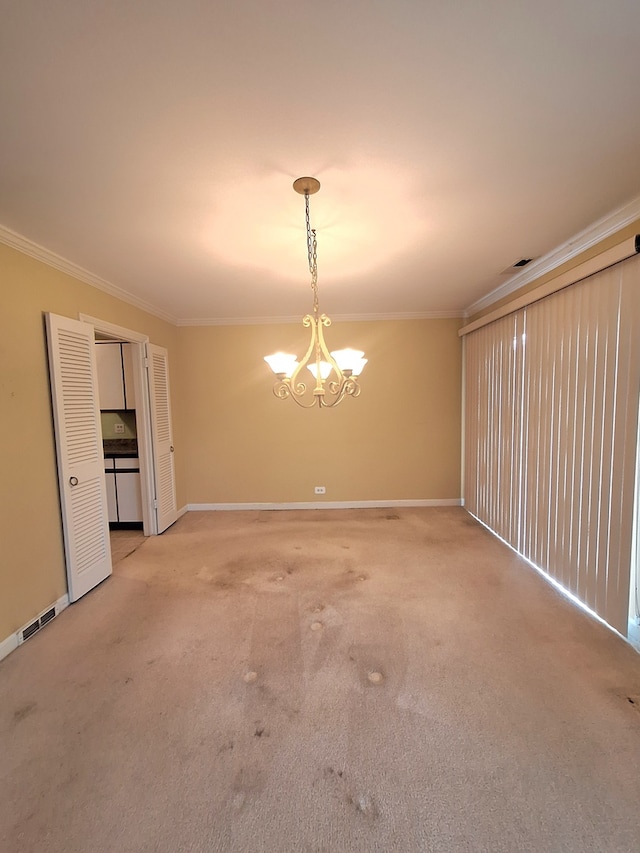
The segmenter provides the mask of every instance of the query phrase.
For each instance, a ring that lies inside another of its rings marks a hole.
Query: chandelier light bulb
[[[317,380],[318,377],[318,367],[321,379],[323,380],[327,379],[332,369],[332,365],[329,363],[324,361],[320,361],[319,365],[315,363],[316,362],[307,365],[307,368]]]
[[[352,371],[352,376],[356,377],[360,375],[368,361],[368,359],[364,358],[359,358],[354,364]]]
[[[363,360],[364,352],[349,348],[333,351],[332,350],[331,354],[340,368],[344,372],[349,371],[351,374],[356,375],[355,370]]]
[[[263,358],[269,365],[274,373],[279,376],[283,376],[290,378],[298,364],[296,355],[278,352]]]

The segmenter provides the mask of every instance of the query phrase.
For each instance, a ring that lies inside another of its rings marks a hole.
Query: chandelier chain
[[[309,271],[311,275],[311,286],[313,293],[313,316],[317,318],[319,311],[319,304],[317,280],[317,245],[316,230],[311,228],[310,219],[310,210],[309,193],[305,193],[305,211],[308,257]]]

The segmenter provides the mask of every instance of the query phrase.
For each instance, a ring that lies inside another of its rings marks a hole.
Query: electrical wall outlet
[[[314,491],[316,495],[324,495],[326,492],[326,487],[322,486],[315,486]]]
[[[118,423],[114,424],[114,433],[119,434],[123,434],[125,431],[125,425],[122,423]]]

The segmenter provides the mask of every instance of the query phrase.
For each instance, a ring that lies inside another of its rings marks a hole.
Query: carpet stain
[[[243,807],[246,796],[244,792],[239,792],[234,795],[232,803],[234,810],[240,811]]]
[[[614,688],[611,692],[616,698],[618,701],[622,701],[628,708],[640,714],[640,693],[630,692],[626,689]]]
[[[271,581],[283,581],[286,573],[291,573],[295,567],[295,563],[283,562],[279,555],[270,551],[265,551],[252,554],[250,558],[247,554],[239,558],[230,560],[218,567],[202,569],[196,574],[199,579],[207,582],[217,589],[227,591],[242,588],[246,588],[257,582]]]
[[[356,584],[368,579],[368,574],[365,572],[356,573],[355,569],[348,567],[332,581],[331,587],[333,591],[340,592],[351,588]]]
[[[640,694],[632,694],[627,696],[627,701],[630,706],[636,711],[640,714]]]
[[[256,682],[258,676],[256,671],[247,671],[243,677],[243,681],[248,684]]]
[[[360,814],[369,819],[376,819],[379,815],[378,809],[372,797],[367,794],[359,794],[357,795],[352,795],[347,797],[347,803],[353,806],[358,814]]]
[[[213,585],[216,589],[223,590],[231,590],[235,588],[236,584],[231,580],[218,580],[213,583]]]
[[[329,777],[335,774],[340,778],[344,777],[343,776],[343,771],[341,770],[336,771],[332,766],[327,766],[329,767],[326,767],[324,772],[326,777],[327,776]]]
[[[322,622],[316,621],[312,623],[311,622],[310,629],[313,631],[319,631],[324,627]]]
[[[379,810],[373,797],[366,793],[354,793],[349,783],[343,770],[337,770],[331,766],[326,766],[323,771],[323,777],[332,783],[341,800],[354,809],[357,814],[370,820],[374,820],[379,817]]]
[[[382,673],[377,671],[373,671],[368,673],[367,677],[369,681],[373,684],[378,685],[384,681],[384,677]]]
[[[13,718],[15,723],[21,722],[37,710],[37,702],[30,702],[17,709],[14,713]]]

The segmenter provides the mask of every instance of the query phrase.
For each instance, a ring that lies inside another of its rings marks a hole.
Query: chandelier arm
[[[318,322],[316,318],[309,314],[304,317],[302,322],[304,327],[311,328],[311,339],[307,350],[304,356],[300,361],[289,380],[291,387],[291,392],[294,398],[301,397],[306,390],[306,385],[302,382],[298,383],[298,378],[301,372],[312,360],[312,355],[314,356],[317,367],[319,361],[316,354],[318,335]],[[314,390],[314,396],[322,396],[324,392],[321,376],[318,367],[316,373],[316,386]]]
[[[359,396],[361,390],[356,377],[345,377],[342,383],[339,383],[335,381],[329,383],[329,387],[330,393],[339,396],[341,400],[346,396],[351,396],[355,397]]]
[[[276,383],[273,388],[273,393],[277,398],[282,400],[290,398],[299,406],[303,408],[309,409],[314,407],[318,398],[314,397],[308,402],[304,402],[303,394],[294,394],[289,384],[289,380],[285,379]],[[304,387],[303,383],[300,384]]]
[[[283,400],[291,396],[291,390],[288,379],[279,380],[273,385],[273,392],[276,397]]]
[[[342,371],[339,367],[336,361],[329,351],[324,339],[322,328],[323,326],[328,327],[332,324],[331,320],[326,314],[322,314],[319,319],[317,328],[319,344],[324,359],[330,364],[335,372],[339,382],[342,383],[345,377]]]
[[[352,390],[351,380],[346,380],[344,384],[335,389],[338,393],[328,402],[326,402],[326,398],[322,398],[321,407],[331,408],[336,407],[347,396],[357,396],[361,392],[358,385],[355,390]],[[330,383],[330,385],[337,386],[337,383]]]

